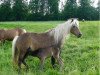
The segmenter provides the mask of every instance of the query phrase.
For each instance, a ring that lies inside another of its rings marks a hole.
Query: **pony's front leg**
[[[60,56],[60,51],[57,51],[55,55],[54,56],[54,57],[57,61],[60,66],[60,71],[64,70],[63,69],[63,66],[64,64]]]
[[[44,64],[45,58],[40,58],[40,70],[43,70],[44,66]]]
[[[63,62],[60,56],[61,53],[60,48],[59,46],[59,48],[57,47],[53,48],[55,49],[55,51],[53,55],[53,56],[57,61],[60,66],[60,71],[62,71],[64,63]]]
[[[51,57],[51,63],[53,68],[55,68],[55,59],[52,55]]]
[[[62,71],[64,66],[64,64],[61,57],[60,56],[57,60],[60,66],[60,71]]]

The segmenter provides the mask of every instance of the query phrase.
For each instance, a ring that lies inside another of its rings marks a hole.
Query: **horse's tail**
[[[18,55],[17,57],[18,53],[18,50],[16,46],[16,42],[19,36],[15,36],[14,40],[13,38],[12,47],[12,55],[13,63],[16,64],[17,64],[17,61],[18,57],[17,59]]]

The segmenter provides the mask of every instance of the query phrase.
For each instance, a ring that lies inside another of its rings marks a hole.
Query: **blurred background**
[[[79,20],[99,20],[100,8],[100,0],[0,0],[0,21],[39,21],[56,20],[67,20],[69,18],[79,18]]]

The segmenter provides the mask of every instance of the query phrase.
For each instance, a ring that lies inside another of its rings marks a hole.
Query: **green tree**
[[[64,10],[62,12],[63,18],[66,19],[70,18],[77,17],[77,8],[78,8],[76,0],[67,0],[66,5],[65,3]]]
[[[39,8],[39,3],[40,5],[39,0],[30,0],[29,7],[29,18],[27,19],[32,20],[39,20],[41,17],[39,11],[40,13]]]
[[[91,13],[90,14],[90,20],[98,20],[99,18],[99,12],[98,8],[92,7],[90,9]]]
[[[100,0],[98,0],[98,3],[97,12],[98,16],[97,14],[98,17],[98,20],[100,20]]]
[[[48,0],[48,14],[50,15],[50,19],[55,20],[57,20],[59,16],[59,0]]]
[[[1,21],[12,20],[12,13],[11,4],[11,0],[3,0],[5,1],[1,1],[3,2],[0,7],[0,19]]]
[[[30,11],[28,12],[30,13],[29,18],[32,20],[48,20],[53,19],[51,20],[56,19],[57,19],[59,10],[58,5],[59,5],[58,1],[60,0],[30,0],[29,7]]]
[[[14,0],[13,3],[14,1],[13,10],[13,16],[14,20],[18,20],[16,21],[21,20],[26,20],[27,15],[28,11],[27,6],[24,0]]]
[[[81,19],[91,20],[92,19],[91,14],[93,14],[93,7],[91,5],[91,0],[79,0],[80,4],[80,5],[78,9],[78,17]]]

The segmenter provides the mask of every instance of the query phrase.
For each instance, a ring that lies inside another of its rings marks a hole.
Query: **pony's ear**
[[[71,22],[73,22],[75,20],[72,18]]]

